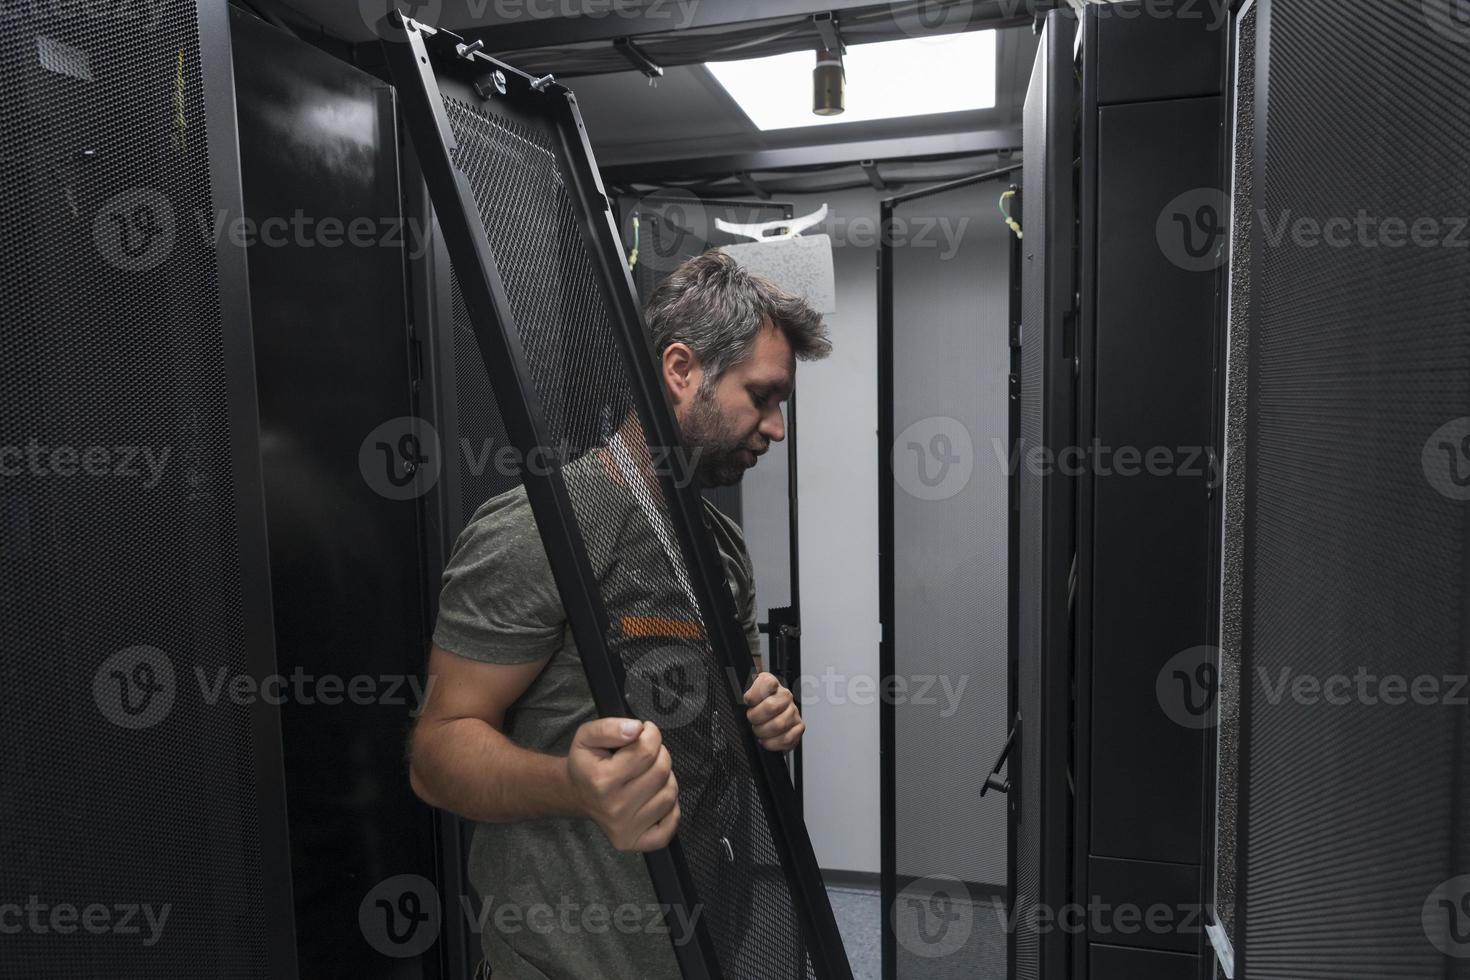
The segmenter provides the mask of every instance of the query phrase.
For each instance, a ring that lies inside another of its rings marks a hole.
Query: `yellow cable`
[[[1016,191],[1012,190],[1008,190],[1002,194],[999,204],[1001,211],[1005,218],[1005,222],[1014,233],[1019,240],[1024,238],[1022,227],[1017,221],[1013,219],[1007,208],[1007,201],[1016,195]]]

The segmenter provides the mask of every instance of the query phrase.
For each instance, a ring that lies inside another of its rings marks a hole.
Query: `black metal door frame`
[[[1007,538],[1008,560],[1007,643],[1007,685],[1009,710],[1016,738],[1021,736],[1018,627],[1019,617],[1020,468],[1014,467],[1008,477],[1008,521]],[[1010,322],[1008,395],[1009,403],[1007,443],[1013,458],[1019,459],[1021,428],[1021,351],[1023,296],[1022,281],[1025,265],[1024,240],[1018,233],[1010,239],[1010,275],[1009,316]],[[1009,792],[1007,802],[1007,910],[1016,909],[1016,880],[1018,855],[1019,811],[1016,792]],[[1012,182],[1011,218],[1024,229],[1024,189]],[[1006,932],[1008,975],[1014,972],[1016,932],[1012,928]],[[1007,769],[1008,775],[1020,768],[1020,755],[1014,742],[1009,746],[1009,763],[1017,769]],[[1015,779],[1009,779],[1012,788],[1019,782]]]
[[[454,35],[395,15],[384,36],[402,35],[403,40],[385,43],[387,58],[449,254],[458,257],[459,280],[508,433],[528,459],[537,446],[552,445],[497,262],[467,178],[456,166],[450,148],[457,144],[444,109],[440,80],[470,93],[469,81],[498,71],[506,87],[505,99],[553,122],[593,260],[605,285],[617,343],[634,390],[639,416],[652,444],[673,447],[682,445],[666,395],[654,369],[609,200],[603,188],[573,94],[547,77],[539,80],[486,56]],[[620,666],[606,650],[607,618],[559,465],[526,468],[525,487],[600,715],[630,716]],[[809,839],[797,813],[794,792],[782,760],[760,748],[747,725],[742,735],[817,977],[846,980],[852,976]],[[698,490],[663,473],[658,480],[722,674],[728,678],[729,708],[743,718],[743,684],[755,665],[740,628],[719,555],[703,523]],[[723,973],[703,917],[690,919],[699,902],[678,839],[665,849],[644,855],[659,899],[694,922],[691,934],[680,934],[677,914],[669,918],[676,957],[686,978],[719,978]]]
[[[216,236],[220,319],[230,420],[230,447],[239,540],[245,659],[252,676],[263,678],[277,671],[263,472],[260,454],[260,430],[246,252],[226,235]],[[261,697],[250,708],[257,794],[263,899],[270,918],[264,925],[271,977],[292,980],[299,976],[286,802],[284,751],[280,709]],[[244,214],[228,4],[223,0],[202,0],[196,4],[202,94],[209,152],[209,176],[214,204],[225,213]]]
[[[878,297],[877,351],[880,644],[879,650],[880,706],[880,884],[882,979],[897,979],[897,938],[892,917],[898,894],[896,848],[896,810],[897,804],[896,753],[897,701],[893,688],[897,671],[895,633],[896,592],[894,474],[891,461],[894,432],[894,217],[896,208],[913,201],[1011,176],[1022,168],[1019,164],[894,195],[880,201],[880,241],[877,261]],[[1014,293],[1016,269],[1013,247],[1011,270]],[[1008,717],[1015,718],[1014,698],[1009,704]],[[976,747],[982,755],[992,747]]]
[[[220,321],[229,413],[231,467],[239,542],[245,661],[252,676],[263,679],[277,670],[259,419],[246,252],[226,235],[216,236]],[[264,923],[267,957],[273,979],[294,980],[299,976],[286,802],[284,756],[280,709],[261,697],[250,706],[263,898],[270,918]],[[228,4],[222,0],[200,0],[197,5],[200,75],[213,203],[224,213],[244,214]]]
[[[1071,899],[1074,804],[1071,773],[1074,751],[1073,605],[1076,579],[1077,491],[1075,478],[1057,472],[1029,473],[1022,461],[1017,563],[1018,612],[1017,632],[1021,722],[1017,750],[1024,767],[1013,785],[1019,823],[1013,973],[1022,980],[1062,980],[1072,975],[1074,952],[1062,930],[1036,928],[1035,911],[1056,916]],[[1027,208],[1021,361],[1022,439],[1033,426],[1037,444],[1055,454],[1077,440],[1077,234],[1074,40],[1077,20],[1070,8],[1047,13],[1026,107],[1025,180]],[[1027,952],[1034,946],[1036,963],[1021,969],[1021,932],[1025,930]],[[1035,769],[1027,772],[1028,745]],[[1036,592],[1028,592],[1028,579],[1035,579]]]
[[[415,415],[430,422],[441,439],[441,466],[433,488],[420,499],[421,575],[426,586],[422,595],[422,616],[426,634],[431,634],[438,610],[438,586],[458,534],[469,517],[462,508],[460,467],[452,464],[462,430],[455,396],[458,383],[453,344],[453,315],[451,307],[451,266],[411,141],[400,130],[404,226],[420,229],[422,255],[408,261],[409,303],[409,340],[414,362]],[[468,857],[474,824],[448,811],[436,811],[436,842],[439,879],[446,895],[470,895],[474,892],[468,877]],[[459,914],[442,917],[441,957],[447,977],[468,978],[478,976],[474,968],[484,958],[480,938]]]

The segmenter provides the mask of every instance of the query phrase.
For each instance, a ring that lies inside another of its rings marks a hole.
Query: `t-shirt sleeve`
[[[726,572],[727,583],[731,589],[737,612],[752,657],[759,662],[762,656],[760,637],[758,628],[753,564],[746,546],[743,532],[739,525],[706,500],[705,505],[707,515],[718,527],[717,538]]]
[[[749,556],[742,546],[741,558],[745,572],[745,583],[744,594],[739,603],[739,611],[745,634],[752,656],[757,662],[761,662],[762,652],[757,620],[753,565]]]
[[[489,501],[480,509],[458,538],[443,577],[438,616],[433,637],[435,645],[463,657],[483,662],[506,664],[525,663],[551,656],[564,644],[566,618],[524,490],[515,490]]]

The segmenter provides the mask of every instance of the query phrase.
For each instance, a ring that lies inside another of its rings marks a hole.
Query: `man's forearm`
[[[434,806],[478,822],[503,823],[542,818],[583,816],[569,778],[566,758],[523,749],[482,719],[465,718],[448,721],[415,733],[411,762],[411,781],[416,794]]]

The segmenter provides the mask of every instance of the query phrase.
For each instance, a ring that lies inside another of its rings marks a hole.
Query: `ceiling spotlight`
[[[839,62],[831,69],[841,81],[841,97],[825,102],[841,115],[821,115],[824,103],[817,85],[814,101],[791,97],[814,83],[813,46],[781,54],[752,59],[707,62],[706,68],[758,129],[767,131],[828,125],[842,126],[872,120],[993,109],[998,103],[997,30],[978,30],[939,37],[911,38],[844,46],[822,44],[825,51],[839,50]]]
[[[842,114],[845,109],[845,88],[846,82],[845,69],[840,51],[821,47],[817,49],[816,65],[813,71],[813,112],[819,116],[834,116]]]

